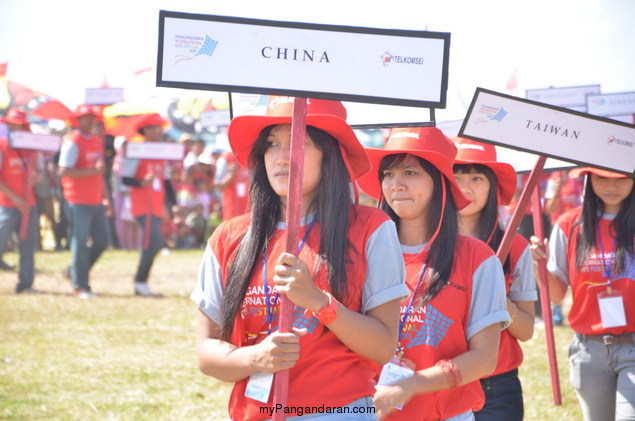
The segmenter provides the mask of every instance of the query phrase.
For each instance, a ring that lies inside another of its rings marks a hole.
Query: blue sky
[[[142,102],[149,97],[203,96],[201,92],[154,87],[159,9],[166,10],[289,21],[400,29],[428,30],[451,33],[449,86],[447,109],[437,111],[437,121],[462,118],[477,86],[524,97],[525,89],[600,84],[604,93],[635,91],[635,49],[633,45],[635,38],[635,0],[557,0],[511,1],[493,0],[481,2],[471,0],[437,1],[420,0],[379,2],[354,0],[289,1],[203,0],[104,1],[74,0],[1,0],[0,5],[0,61],[9,61],[8,78],[58,98],[71,107],[82,102],[85,88],[100,86],[104,78],[112,86],[123,87],[127,100]],[[518,85],[514,91],[506,91],[507,82],[517,68]],[[134,72],[152,66],[152,71],[135,77]]]

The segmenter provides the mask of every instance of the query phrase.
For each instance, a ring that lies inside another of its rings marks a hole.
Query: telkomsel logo
[[[186,51],[186,54],[180,54],[175,56],[175,64],[182,61],[191,60],[198,56],[205,55],[212,57],[219,42],[209,37],[206,33],[205,37],[189,35],[175,35],[174,44],[175,48]]]
[[[626,140],[620,139],[614,136],[610,136],[607,140],[607,144],[610,145],[618,145],[630,147],[632,148],[635,144],[635,142]]]
[[[410,56],[394,55],[387,51],[379,57],[383,65],[387,66],[390,64],[396,64],[419,65],[424,65],[424,58],[422,57]]]

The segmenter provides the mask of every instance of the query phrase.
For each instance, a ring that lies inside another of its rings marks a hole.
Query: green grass
[[[13,294],[17,277],[15,273],[0,272],[0,420],[226,420],[230,386],[203,375],[198,371],[194,350],[196,306],[188,298],[196,279],[202,251],[176,251],[157,257],[150,282],[151,288],[166,295],[164,299],[150,299],[133,296],[132,278],[139,256],[136,251],[106,251],[91,272],[91,285],[99,297],[87,301],[72,297],[70,283],[60,274],[70,261],[69,252],[39,252],[36,257],[37,274],[34,286],[48,293],[39,297]],[[567,348],[572,334],[568,326],[555,329],[563,406],[554,406],[543,329],[538,327],[534,339],[524,344],[525,362],[521,368],[527,420],[582,420],[577,399],[568,382]],[[5,255],[7,262],[15,264],[18,258],[13,252]]]

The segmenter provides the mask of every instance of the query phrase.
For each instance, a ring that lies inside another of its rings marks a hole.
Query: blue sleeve
[[[79,154],[79,149],[76,144],[70,141],[64,141],[61,146],[59,160],[59,166],[66,168],[74,168],[77,162]]]
[[[213,321],[219,325],[221,321],[223,296],[221,268],[217,259],[212,250],[208,244],[203,256],[196,285],[190,296],[191,300],[198,304],[199,308]]]
[[[366,247],[367,263],[367,272],[362,292],[362,304],[361,313],[365,314],[372,309],[395,299],[403,300],[410,294],[405,282],[405,266],[394,222],[388,219],[371,235]]]
[[[472,295],[468,320],[468,325],[466,331],[466,337],[468,341],[477,333],[493,324],[500,323],[501,330],[507,327],[511,321],[511,319],[506,309],[506,296],[504,275],[502,267],[500,262],[496,256],[492,255],[482,263],[474,272],[473,277]]]
[[[139,166],[140,161],[141,160],[137,159],[126,158],[122,160],[121,169],[121,177],[134,177],[136,173]]]
[[[509,297],[513,302],[536,301],[538,298],[536,287],[536,281],[533,268],[533,262],[529,245],[527,245],[517,262],[513,273],[513,280],[510,288]]]

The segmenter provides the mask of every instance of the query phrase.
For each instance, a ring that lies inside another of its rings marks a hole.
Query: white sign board
[[[598,94],[601,92],[599,83],[598,85],[588,85],[580,86],[537,89],[530,89],[526,90],[526,98],[538,102],[564,107],[578,111],[585,112],[587,103],[587,95]]]
[[[58,135],[48,134],[39,134],[23,131],[15,131],[10,134],[9,144],[12,148],[19,149],[25,149],[52,152],[59,152],[62,138]]]
[[[230,110],[228,109],[226,110],[215,110],[205,111],[201,112],[199,119],[202,127],[206,128],[213,127],[228,126],[230,122]]]
[[[445,108],[448,76],[450,34],[424,31],[396,30],[271,21],[160,11],[157,86],[332,99],[397,105]]]
[[[356,129],[420,126],[432,125],[433,118],[432,109],[427,108],[363,103],[343,101],[342,103],[347,110],[347,123]],[[265,115],[266,107],[269,95],[253,94],[231,93],[231,116],[248,115]]]
[[[478,87],[458,136],[535,153],[584,165],[602,168],[631,175],[635,174],[635,125],[629,124],[515,97],[483,89]]]
[[[587,98],[587,107],[590,114],[601,116],[618,116],[631,115],[635,114],[635,92],[630,92],[626,93],[607,94],[599,95],[589,95]]]
[[[125,147],[125,154],[126,158],[139,159],[173,160],[180,160],[184,158],[185,146],[183,143],[161,142],[128,142]]]
[[[85,103],[93,105],[109,105],[124,101],[123,88],[86,88],[85,93]]]

